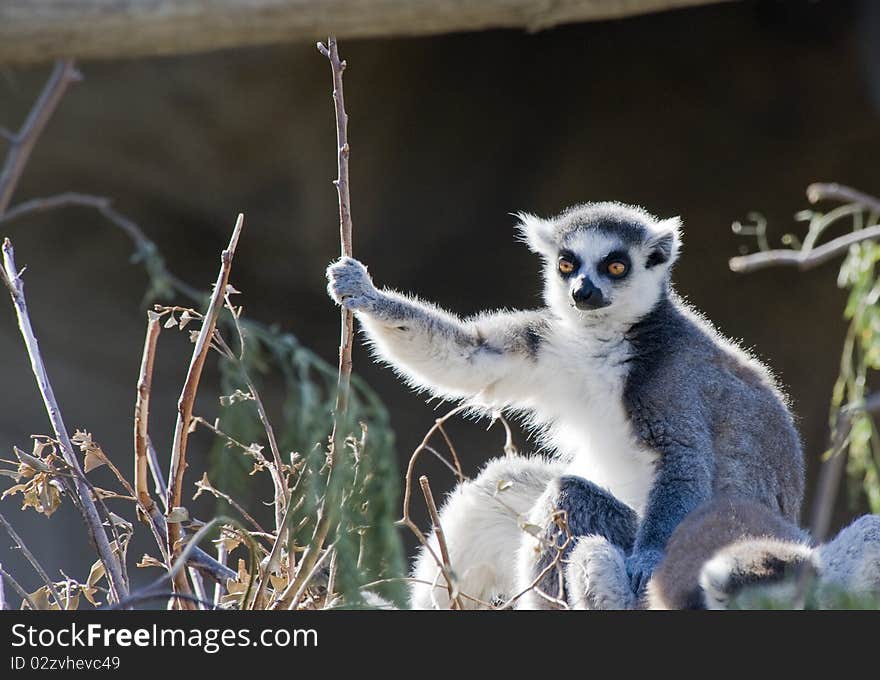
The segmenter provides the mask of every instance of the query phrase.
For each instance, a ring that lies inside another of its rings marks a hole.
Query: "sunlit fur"
[[[584,229],[582,223],[573,223],[567,230],[558,224],[565,224],[567,218],[580,214],[577,208],[570,209],[554,220],[546,220],[527,213],[519,213],[521,238],[533,251],[542,256],[544,281],[543,297],[546,305],[567,322],[581,330],[584,326],[600,329],[606,337],[629,328],[653,308],[664,289],[670,266],[678,256],[680,248],[680,219],[657,220],[644,211],[630,206],[609,203],[594,205],[600,209],[605,205],[610,210],[624,210],[643,218],[643,224],[648,232],[642,240],[633,244],[623,244],[619,234]],[[607,308],[581,312],[572,305],[571,289],[588,274],[610,303]],[[618,249],[627,251],[631,257],[630,270],[623,280],[612,280],[598,274],[598,265],[605,256]],[[560,250],[569,250],[578,257],[583,266],[576,276],[567,281],[557,274],[557,258]],[[671,238],[671,246],[666,265],[646,268],[646,262],[657,241],[665,236]]]
[[[680,524],[669,541],[666,554],[649,583],[645,600],[640,602],[632,596],[621,550],[603,538],[594,536],[581,538],[570,556],[566,569],[569,605],[573,609],[716,609],[796,606],[803,596],[799,591],[804,570],[812,576],[811,604],[820,608],[834,606],[841,596],[880,596],[880,515],[866,515],[853,522],[829,542],[814,547],[807,533],[775,512],[747,498],[720,497],[700,507]]]
[[[538,457],[530,458],[516,456],[491,460],[475,479],[458,485],[445,501],[440,512],[456,589],[476,599],[462,598],[462,606],[467,609],[480,608],[480,601],[489,604],[502,602],[516,594],[518,578],[512,557],[528,530],[527,515],[549,482],[562,471],[558,465]],[[410,606],[415,609],[450,608],[447,583],[438,565],[440,554],[436,536],[432,533],[429,539],[430,550],[421,549],[414,565],[410,587]]]
[[[418,298],[375,287],[363,263],[346,257],[328,267],[328,292],[334,300],[354,311],[377,359],[389,365],[410,385],[438,398],[460,400],[481,411],[502,409],[519,414],[542,448],[557,457],[564,473],[588,479],[642,515],[634,549],[625,559],[634,584],[640,590],[659,560],[668,536],[688,511],[720,489],[743,493],[794,517],[799,511],[803,488],[803,464],[800,444],[782,395],[766,368],[717,333],[702,317],[684,304],[671,288],[670,272],[679,251],[679,219],[659,220],[641,209],[614,203],[578,205],[549,220],[521,215],[520,235],[543,259],[545,307],[537,310],[489,312],[463,319]],[[601,292],[603,305],[597,309],[577,309],[571,293],[587,279]],[[631,263],[628,275],[616,280],[602,274],[600,263],[612,253],[623,252]],[[560,276],[557,262],[562,250],[575,254],[581,267],[569,277]],[[465,522],[443,522],[449,536],[468,529]],[[497,553],[498,560],[513,560],[513,553]]]

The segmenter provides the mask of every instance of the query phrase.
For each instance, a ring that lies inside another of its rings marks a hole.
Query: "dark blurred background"
[[[682,216],[685,248],[675,276],[679,290],[727,334],[740,340],[771,365],[791,394],[809,458],[811,490],[826,442],[828,405],[845,330],[834,262],[807,273],[777,268],[743,276],[729,272],[726,260],[751,242],[731,234],[730,223],[757,209],[768,218],[771,239],[798,228],[791,216],[807,205],[803,189],[812,181],[839,181],[877,194],[880,11],[876,2],[738,2],[616,21],[577,24],[531,35],[514,30],[413,39],[342,41],[350,126],[355,254],[369,265],[378,283],[412,291],[462,314],[499,306],[528,307],[539,305],[538,262],[514,239],[512,210],[549,214],[579,201],[611,199],[640,204],[661,216]],[[71,190],[108,196],[158,243],[172,273],[207,290],[238,211],[248,218],[232,274],[248,316],[279,325],[335,364],[339,315],[324,293],[324,268],[338,253],[334,122],[327,63],[310,43],[196,56],[79,64],[86,81],[72,87],[40,141],[17,192],[17,201]],[[133,247],[123,234],[89,209],[70,209],[5,225],[25,274],[31,314],[68,428],[86,427],[125,471],[130,469],[134,394],[145,327],[143,268],[128,261]],[[0,456],[11,459],[12,444],[30,450],[29,434],[50,431],[9,304],[0,307]],[[43,562],[83,579],[92,560],[80,521],[66,506],[48,521],[9,499],[1,507]],[[354,369],[378,391],[390,410],[402,464],[438,413],[357,347]],[[153,393],[151,434],[160,452],[170,447],[177,399],[191,347],[183,333],[163,333]],[[17,129],[48,74],[46,66],[0,70],[0,124]],[[457,423],[450,429],[468,473],[502,451],[503,433],[475,423]],[[2,537],[0,561],[34,589],[38,582]],[[211,439],[200,431],[192,441],[190,482],[196,480]],[[207,373],[198,410],[209,417],[216,412],[216,372]],[[453,480],[441,467],[424,465],[438,496]],[[848,506],[842,493],[833,528],[865,508]]]

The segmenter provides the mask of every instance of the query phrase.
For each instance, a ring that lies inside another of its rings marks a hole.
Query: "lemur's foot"
[[[645,549],[647,550],[635,550],[626,560],[626,569],[631,581],[632,590],[637,597],[642,597],[644,594],[651,576],[656,566],[661,560],[663,556],[662,552],[655,550]]]
[[[337,303],[352,311],[368,311],[378,298],[379,294],[370,277],[365,266],[356,259],[349,257],[343,257],[327,267],[326,274],[328,281],[327,291],[331,298]]]

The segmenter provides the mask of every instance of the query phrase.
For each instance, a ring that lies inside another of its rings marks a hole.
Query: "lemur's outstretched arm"
[[[541,319],[540,312],[501,312],[465,320],[426,302],[385,289],[377,290],[364,265],[354,259],[345,257],[329,266],[327,272],[329,294],[338,303],[355,312],[378,356],[402,374],[410,384],[445,398],[467,398],[486,406],[499,407],[516,404],[528,390]]]

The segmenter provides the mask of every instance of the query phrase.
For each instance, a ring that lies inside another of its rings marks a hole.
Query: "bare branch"
[[[149,465],[148,440],[149,407],[152,378],[158,337],[161,331],[161,322],[158,316],[151,314],[148,324],[138,381],[134,420],[134,486],[138,500],[147,512],[146,522],[152,523],[151,512],[155,504],[148,490],[148,469]]]
[[[192,411],[202,371],[210,346],[217,320],[222,310],[233,258],[245,217],[240,213],[236,222],[228,247],[221,253],[221,265],[209,305],[196,341],[187,375],[178,404],[178,413],[172,447],[170,470],[169,474],[167,511],[171,512],[181,504],[183,476],[186,466],[186,449],[189,430],[192,422]],[[181,528],[179,523],[167,521],[167,546],[169,555],[176,557],[181,554]],[[173,581],[175,592],[191,595],[185,572],[178,570]],[[180,605],[190,606],[191,604],[181,600]]]
[[[147,447],[148,461],[151,475],[153,479],[155,492],[167,511],[167,485],[163,476],[156,451],[149,436],[147,436]]]
[[[440,521],[439,515],[427,476],[422,475],[419,479],[419,483],[423,493],[432,523],[435,536],[437,540],[442,562],[445,568],[444,573],[447,578],[447,589],[452,608],[462,610],[462,604],[455,590],[454,583],[449,577],[452,572],[448,549]]]
[[[0,566],[0,578],[7,580],[16,592],[17,592],[24,602],[26,602],[31,609],[36,611],[38,608],[27,592],[18,582],[13,576]]]
[[[350,258],[353,254],[352,241],[352,226],[350,201],[349,165],[350,147],[348,141],[348,117],[344,106],[343,74],[347,63],[339,58],[336,36],[330,36],[327,47],[318,42],[317,48],[330,62],[333,85],[333,97],[336,117],[337,137],[337,153],[338,175],[334,183],[338,192],[341,256]],[[329,464],[332,468],[334,455],[338,445],[340,421],[344,419],[347,409],[352,367],[353,312],[341,306],[341,332],[336,405],[334,415],[334,421],[329,458]]]
[[[348,118],[345,110],[342,74],[347,64],[339,58],[336,37],[330,35],[327,46],[317,42],[317,49],[329,60],[331,68],[337,135],[337,154],[338,176],[334,183],[337,188],[339,207],[341,256],[352,256],[352,228],[349,185],[349,161],[350,149],[347,138]],[[341,330],[336,402],[333,417],[333,425],[327,459],[328,476],[326,485],[329,490],[335,461],[347,433],[341,431],[347,412],[352,364],[353,314],[341,306]],[[308,549],[301,559],[297,574],[282,596],[279,606],[285,608],[290,605],[289,597],[294,596],[293,602],[298,601],[318,563],[319,556],[331,527],[331,509],[326,505],[331,500],[326,495],[320,507],[318,520]]]
[[[823,200],[836,200],[844,203],[857,204],[870,211],[880,213],[880,200],[874,197],[847,186],[834,183],[814,183],[807,187],[806,193],[808,201],[814,204]]]
[[[118,601],[128,594],[123,572],[123,568],[110,546],[88,484],[83,475],[49,380],[28,313],[25,299],[23,282],[15,263],[13,246],[7,238],[2,245],[3,256],[2,279],[10,292],[17,315],[18,324],[30,358],[31,366],[51,424],[61,449],[62,457],[73,473],[72,488],[76,496],[97,553],[105,568],[112,595]]]
[[[845,252],[853,245],[861,242],[880,238],[880,224],[841,236],[811,250],[805,251],[789,249],[770,250],[732,258],[729,261],[729,266],[732,271],[740,273],[750,272],[774,266],[794,266],[801,270],[807,270],[822,264]]]
[[[60,611],[66,608],[53,582],[44,569],[29,550],[24,542],[2,514],[0,514],[0,522],[19,549],[40,577],[56,602]]]
[[[266,434],[272,456],[272,462],[265,461],[273,482],[274,490],[274,510],[276,531],[281,531],[282,521],[289,496],[280,450],[275,433],[256,385],[242,359],[245,346],[245,335],[237,314],[226,294],[226,307],[230,312],[240,340],[242,356],[236,355],[219,333],[215,333],[214,340],[226,358],[238,368],[256,407],[258,417]],[[204,424],[220,435],[228,438],[229,437],[203,420]]]
[[[18,133],[12,138],[5,162],[0,172],[0,215],[5,214],[20,178],[37,141],[60,102],[68,86],[81,78],[75,68],[73,60],[63,59],[57,61],[49,78]]]

